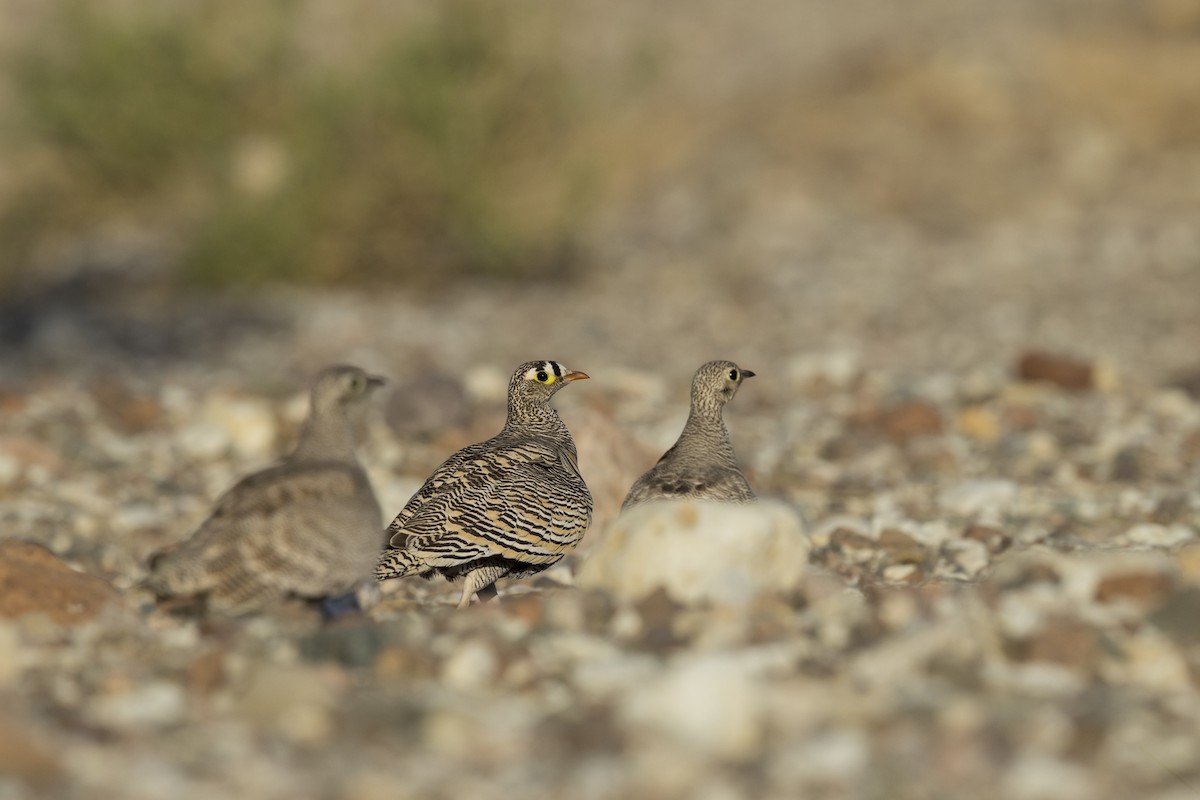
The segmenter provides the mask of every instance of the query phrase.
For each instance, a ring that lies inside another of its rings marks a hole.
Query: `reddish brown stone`
[[[74,570],[42,545],[19,540],[0,541],[0,617],[14,618],[33,613],[44,613],[60,625],[74,625],[93,619],[104,607],[118,598],[118,593],[106,580]]]
[[[921,436],[940,433],[943,428],[942,416],[933,404],[923,401],[911,401],[885,410],[879,417],[879,426],[890,439],[902,443]]]
[[[1095,596],[1098,602],[1109,603],[1120,601],[1130,601],[1146,608],[1153,608],[1160,605],[1173,588],[1175,582],[1170,574],[1160,572],[1114,574],[1102,578],[1097,585]]]
[[[1016,373],[1020,379],[1033,382],[1044,382],[1068,389],[1080,390],[1093,388],[1095,383],[1095,369],[1092,363],[1064,355],[1039,351],[1030,351],[1022,355],[1018,362]]]

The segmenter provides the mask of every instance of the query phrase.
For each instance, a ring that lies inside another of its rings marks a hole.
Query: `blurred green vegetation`
[[[604,245],[674,248],[686,258],[742,260],[739,247],[769,224],[786,233],[821,214],[850,221],[858,231],[880,220],[940,241],[977,234],[992,225],[1055,219],[1112,205],[1200,209],[1200,0],[1051,0],[1033,5],[915,0],[900,7],[872,0],[778,3],[749,15],[720,0],[692,0],[685,15],[674,4],[523,0],[341,0],[197,0],[193,2],[49,0],[14,5],[0,30],[0,293],[21,268],[57,268],[81,259],[153,262],[168,279],[221,288],[272,281],[410,286],[466,275],[526,280],[573,275],[584,247],[605,260]]]
[[[330,67],[303,46],[301,6],[294,2],[169,4],[134,2],[114,8],[81,0],[58,4],[41,26],[48,35],[26,35],[6,58],[13,92],[9,147],[36,153],[39,179],[0,210],[1,274],[32,262],[37,244],[73,236],[107,220],[151,231],[169,245],[163,250],[189,283],[221,287],[274,280],[421,282],[474,273],[522,279],[568,274],[579,226],[587,207],[591,170],[572,150],[572,135],[584,122],[585,111],[555,43],[553,15],[516,3],[446,0],[403,19],[374,45]],[[535,41],[524,26],[533,17],[542,24]]]

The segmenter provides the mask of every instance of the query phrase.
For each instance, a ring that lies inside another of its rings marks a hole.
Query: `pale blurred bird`
[[[482,601],[496,595],[494,584],[499,578],[532,575],[556,563],[580,541],[590,524],[593,504],[591,495],[579,471],[576,447],[566,426],[548,401],[566,383],[590,377],[553,361],[532,361],[518,366],[509,383],[507,420],[498,436],[462,449],[439,466],[390,524],[391,548],[383,553],[375,573],[379,581],[415,574],[430,577],[435,571],[450,579],[465,578],[459,609],[467,606],[476,592]]]
[[[218,499],[211,514],[187,540],[152,559],[150,575],[142,583],[159,597],[203,597],[209,609],[229,614],[247,613],[288,595],[314,599],[331,597],[353,590],[358,582],[369,577],[381,550],[382,513],[367,475],[355,456],[353,426],[348,412],[385,381],[354,366],[332,366],[322,371],[311,386],[310,411],[293,452],[276,465],[243,478]]]
[[[720,360],[705,363],[695,373],[692,384],[690,413],[683,430],[676,442],[651,469],[636,480],[622,504],[622,510],[643,502],[659,499],[691,498],[721,502],[750,502],[756,497],[738,463],[723,416],[723,408],[735,395],[745,379],[756,374],[740,368],[735,362]]]

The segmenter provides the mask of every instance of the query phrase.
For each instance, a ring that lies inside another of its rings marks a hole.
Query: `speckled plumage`
[[[439,466],[390,524],[391,548],[383,553],[375,574],[381,580],[415,574],[428,577],[436,571],[451,579],[465,577],[460,607],[466,606],[477,591],[484,598],[495,594],[493,583],[501,577],[519,577],[539,572],[560,560],[583,536],[591,521],[592,497],[578,469],[576,448],[568,429],[548,401],[565,384],[588,376],[551,361],[532,361],[518,366],[509,383],[507,420],[498,436],[462,449]]]
[[[710,361],[698,369],[692,381],[690,413],[680,437],[652,468],[636,480],[622,504],[622,509],[644,502],[659,499],[692,498],[722,502],[748,502],[756,498],[737,461],[723,417],[723,408],[734,396],[745,378],[753,377],[755,373],[739,368],[733,361]]]
[[[187,540],[154,558],[144,585],[160,597],[203,596],[209,609],[230,614],[248,613],[289,594],[316,599],[345,592],[369,575],[381,549],[382,513],[368,478],[355,456],[353,432],[346,405],[360,400],[384,381],[350,365],[326,368],[316,377],[311,392],[311,409],[295,450],[278,464],[245,477],[218,499],[210,515]]]

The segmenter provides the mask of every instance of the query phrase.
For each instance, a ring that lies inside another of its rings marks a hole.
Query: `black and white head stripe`
[[[533,380],[542,383],[552,383],[567,374],[569,370],[559,363],[554,361],[545,361],[535,363],[532,367],[527,370],[524,377],[528,380]]]

